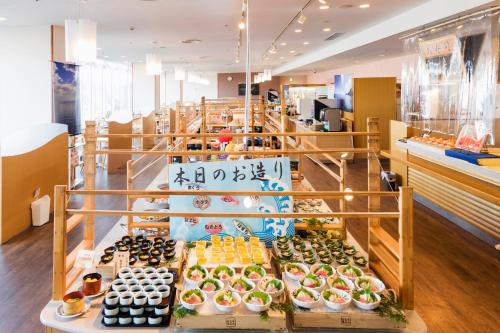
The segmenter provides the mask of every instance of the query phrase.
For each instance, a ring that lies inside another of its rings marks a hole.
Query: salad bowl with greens
[[[319,292],[324,288],[325,284],[325,279],[321,277],[319,277],[311,273],[310,273],[305,276],[299,280],[299,282],[301,286],[309,288]]]
[[[212,295],[216,292],[224,288],[224,283],[220,280],[208,277],[198,282],[198,288],[204,292],[207,296],[211,296]]]
[[[312,289],[304,287],[299,287],[292,292],[291,296],[293,304],[297,306],[302,308],[311,309],[317,306],[320,300],[320,294],[316,291]]]
[[[242,295],[246,294],[246,293],[254,290],[255,288],[255,283],[248,279],[244,277],[240,276],[236,276],[231,279],[231,280],[229,284],[229,289]]]
[[[340,276],[336,275],[338,276],[332,276],[327,279],[328,285],[332,288],[334,288],[343,291],[350,292],[355,289],[355,287],[354,283],[350,280],[344,277]]]
[[[266,276],[266,272],[264,268],[262,266],[256,265],[247,265],[249,266],[245,266],[242,270],[242,276],[250,280],[255,283],[257,283]]]
[[[225,265],[218,265],[218,266],[212,269],[211,272],[211,276],[216,279],[218,279],[226,283],[233,277],[235,276],[235,271],[232,267]]]
[[[337,268],[337,272],[339,275],[349,279],[353,281],[357,279],[358,278],[363,276],[363,271],[359,268],[355,266],[348,264],[346,265],[342,265],[338,267]]]
[[[296,281],[300,279],[309,273],[309,270],[306,265],[298,263],[289,263],[285,265],[285,273],[286,277],[292,280],[296,280]]]
[[[194,289],[187,289],[183,291],[180,295],[180,302],[183,307],[189,310],[195,310],[203,305],[206,300],[206,296],[200,289],[196,288]]]
[[[240,305],[241,301],[241,296],[236,292],[231,291],[227,290],[222,290],[218,292],[213,296],[213,301],[217,310],[226,313],[231,313]]]
[[[348,292],[333,288],[322,291],[321,295],[322,299],[328,308],[335,311],[342,311],[348,307],[351,302],[351,297]]]
[[[267,311],[270,307],[272,301],[272,297],[268,293],[261,291],[256,290],[249,293],[243,296],[243,302],[247,308],[249,310],[253,312],[260,312]]]
[[[284,291],[284,285],[283,281],[280,280],[275,278],[267,277],[269,278],[265,278],[258,283],[258,286],[259,290],[267,293],[273,297],[278,297],[282,295]]]
[[[385,289],[385,284],[380,280],[374,277],[368,276],[362,276],[364,277],[360,277],[355,280],[355,284],[358,289],[370,290],[376,293],[380,293],[384,291]]]
[[[208,276],[208,272],[205,268],[197,264],[192,266],[187,269],[184,276],[185,280],[188,284],[195,285],[200,281],[204,279]]]
[[[311,266],[310,271],[315,275],[319,277],[326,278],[335,274],[335,271],[333,267],[328,264],[315,264]]]
[[[372,291],[368,290],[357,290],[352,293],[352,298],[354,302],[357,307],[363,310],[372,310],[376,309],[379,305],[381,300],[381,297],[377,294]]]

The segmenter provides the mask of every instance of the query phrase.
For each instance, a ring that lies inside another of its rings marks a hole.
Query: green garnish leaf
[[[178,305],[174,305],[173,310],[173,314],[174,318],[179,319],[181,319],[187,316],[187,315],[191,315],[195,316],[199,314],[198,313],[196,310],[191,310],[184,307],[180,304],[176,304]]]

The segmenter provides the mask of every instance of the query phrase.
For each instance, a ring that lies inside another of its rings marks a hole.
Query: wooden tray
[[[345,311],[340,312],[336,312],[328,308],[322,301],[318,306],[308,311],[300,309],[294,306],[294,310],[292,316],[293,328],[327,328],[331,329],[340,328],[354,328],[377,329],[396,329],[405,328],[407,324],[394,322],[386,318],[381,317],[373,311],[368,311],[362,310],[356,307],[353,302],[350,305]],[[299,286],[299,282],[284,278],[286,293],[291,302],[291,292]]]

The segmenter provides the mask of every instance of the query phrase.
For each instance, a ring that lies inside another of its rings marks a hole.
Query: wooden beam
[[[53,278],[52,299],[56,301],[62,300],[66,290],[66,259],[67,241],[66,218],[66,185],[56,185],[54,189],[54,228],[53,251]]]
[[[413,268],[414,264],[413,259],[413,192],[411,187],[400,187],[399,209],[401,213],[401,216],[399,220],[399,249],[400,253],[399,270],[399,280],[401,291],[402,304],[404,308],[412,310],[414,307],[414,287]]]
[[[66,222],[67,226],[67,233],[71,232],[74,228],[78,226],[84,219],[84,215],[78,214],[74,215],[73,215],[69,218],[68,218]]]
[[[399,259],[400,255],[399,254],[399,244],[397,240],[396,240],[391,236],[380,226],[375,226],[371,228],[370,227],[371,236],[372,236],[376,239],[370,238],[373,240],[372,244],[379,244],[377,243],[383,244],[386,248],[395,258]]]
[[[143,150],[118,149],[106,150],[96,150],[94,154],[135,154],[163,155],[170,156],[186,156],[209,155],[221,155],[227,152],[208,150],[198,150],[188,151],[186,143],[184,148],[182,151],[160,150],[155,151]],[[348,152],[359,153],[369,153],[371,149],[363,148],[327,148],[329,149],[313,150],[266,150],[250,152],[251,151],[235,151],[231,152],[231,155],[280,155],[311,154],[334,153]]]
[[[86,121],[86,126],[84,134],[85,141],[84,150],[84,190],[95,190],[95,179],[96,163],[95,159],[96,155],[96,125],[95,121]],[[94,215],[87,215],[84,219],[84,232],[83,239],[90,242],[94,242]],[[84,198],[84,208],[91,210],[95,208],[95,197],[91,195],[86,195]]]

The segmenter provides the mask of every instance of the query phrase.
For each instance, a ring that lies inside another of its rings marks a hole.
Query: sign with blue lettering
[[[169,165],[169,190],[213,190],[236,191],[291,191],[290,158],[263,158],[234,161],[210,162],[175,164]],[[257,236],[268,244],[278,236],[289,236],[294,234],[294,226],[293,219],[275,218],[188,218],[172,217],[170,225],[170,232],[173,239],[190,241],[197,240],[209,240],[211,235],[217,234],[221,236],[243,236],[246,240],[250,236]],[[171,212],[270,212],[293,213],[293,199],[289,196],[235,196],[229,195],[217,196],[194,195],[190,196],[170,196],[169,200]]]

